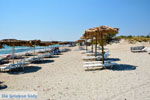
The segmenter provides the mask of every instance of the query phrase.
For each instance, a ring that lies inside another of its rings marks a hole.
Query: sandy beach
[[[83,62],[82,58],[83,54],[79,51],[77,46],[75,47],[70,47],[71,51],[66,52],[61,55],[55,56],[55,58],[46,58],[44,63],[36,64],[32,64],[27,68],[25,68],[25,73],[0,73],[0,80],[5,82],[3,83],[9,87],[0,91],[38,91],[38,100],[150,100],[150,56],[147,52],[138,53],[134,53],[130,52],[130,47],[141,44],[129,44],[125,42],[120,43],[105,46],[110,49],[110,58],[114,60],[115,62],[119,64],[112,69],[98,69],[87,71],[83,67]],[[146,46],[150,46],[150,44],[142,44]]]

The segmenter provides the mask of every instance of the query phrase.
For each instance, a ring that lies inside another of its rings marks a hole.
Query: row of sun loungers
[[[52,57],[54,55],[59,54],[61,53],[57,51],[57,52],[48,53],[40,55],[27,58],[21,60],[14,64],[4,64],[4,66],[2,67],[0,67],[0,71],[6,72],[4,71],[10,71],[14,69],[20,68],[24,68],[24,66],[34,62],[38,62],[42,60],[44,59],[42,58]],[[64,52],[68,49],[61,49],[61,52]]]

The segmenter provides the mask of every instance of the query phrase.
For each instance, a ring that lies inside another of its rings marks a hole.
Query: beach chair
[[[95,56],[97,57],[93,56],[85,56],[81,58],[84,60],[101,60],[102,58],[101,54],[100,56]],[[104,55],[104,59],[107,59],[109,55],[110,54],[106,53]]]
[[[95,56],[95,53],[86,53],[87,56]],[[105,55],[109,56],[110,54],[108,50],[106,53],[105,51]],[[101,52],[97,52],[97,56],[99,56],[103,54]]]
[[[103,58],[99,56],[100,57],[96,56],[98,57],[92,56],[85,56],[81,58],[84,60],[95,60]]]
[[[93,63],[91,64],[87,64],[83,65],[83,67],[88,69],[91,68],[98,67],[109,68],[110,67],[111,68],[118,63],[103,63],[105,64],[99,63]]]
[[[137,47],[132,47],[130,48],[131,52],[146,52],[145,47],[143,46],[135,46]]]
[[[11,71],[12,69],[23,68],[24,70],[24,66],[28,64],[30,64],[22,60],[20,61],[15,64],[4,64],[4,67],[0,67],[0,71]]]
[[[9,71],[16,68],[17,67],[16,64],[4,64],[4,67],[0,67],[0,71],[2,72]]]
[[[146,47],[142,50],[145,50],[149,55],[150,53],[150,47]]]
[[[9,60],[4,58],[0,58],[0,65],[3,64],[9,63]]]
[[[92,53],[94,52],[91,51],[81,51],[81,54]]]
[[[86,53],[87,56],[94,56],[96,54],[92,52],[90,53]],[[97,55],[101,55],[103,53],[97,52],[96,56]]]
[[[52,54],[50,53],[46,53],[48,54],[45,54],[41,57],[45,58],[48,58],[52,56]]]
[[[85,62],[82,63],[86,64],[98,64],[103,62],[101,61],[89,61]],[[113,61],[109,60],[105,60],[107,61],[104,61],[104,63],[111,63]]]

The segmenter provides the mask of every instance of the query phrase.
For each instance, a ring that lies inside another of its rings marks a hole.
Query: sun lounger
[[[138,47],[133,47],[129,48],[131,49],[131,52],[146,52],[146,50],[144,48],[146,47],[142,46],[136,46]]]
[[[100,57],[96,56],[98,57],[92,56],[85,56],[81,58],[84,60],[96,60],[100,58],[101,59],[103,57]]]
[[[87,56],[95,56],[95,53],[86,53]],[[103,54],[101,52],[97,52],[97,56],[99,56]],[[104,54],[109,56],[111,54],[108,52],[104,52],[106,53]]]
[[[28,62],[39,61],[45,57],[46,56],[50,56],[48,55],[40,55],[36,56],[24,59],[25,62]]]
[[[0,64],[4,64],[9,63],[9,60],[4,58],[0,58]]]
[[[31,53],[25,53],[25,56],[33,56],[33,54]]]
[[[85,56],[81,58],[84,60],[101,60],[102,58],[101,54],[100,56],[95,56],[97,57],[93,56]],[[104,54],[104,59],[107,59],[109,55],[110,54]]]
[[[24,68],[25,65],[30,64],[28,63],[23,61],[19,61],[21,62],[17,62],[16,64],[4,64],[5,66],[4,67],[0,67],[0,71],[9,71],[13,69],[22,68]]]
[[[82,51],[81,54],[92,53],[92,51]]]
[[[5,66],[4,67],[0,67],[0,70],[1,72],[8,71],[14,67],[16,65],[12,64],[4,64]],[[12,68],[12,66],[13,66],[13,67]]]
[[[106,63],[104,64],[100,63],[94,64],[96,63],[92,64],[87,64],[83,65],[84,68],[88,68],[101,67],[105,67],[105,68],[114,66],[115,65],[117,64],[115,63]]]
[[[52,56],[52,54],[50,53],[46,54],[45,54],[40,57],[47,58]]]
[[[94,53],[90,52],[92,53],[86,53],[87,56],[94,56],[96,54]],[[97,55],[101,55],[102,53],[97,52]]]
[[[146,47],[142,50],[144,50],[149,53],[147,54],[150,54],[150,47]]]
[[[60,49],[60,52],[67,52],[69,50],[65,48],[64,49]]]
[[[103,62],[101,61],[90,61],[86,62],[82,62],[85,64],[98,64]],[[105,60],[107,61],[104,61],[104,63],[111,63],[113,61],[109,60]]]

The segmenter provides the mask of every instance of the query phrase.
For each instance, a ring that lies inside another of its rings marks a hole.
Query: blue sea
[[[15,53],[19,53],[26,52],[33,51],[34,49],[33,47],[29,47],[19,46],[17,47],[15,47]],[[0,49],[0,55],[9,54],[13,53],[12,52],[12,47],[8,46],[4,46],[4,48]],[[53,46],[44,47],[40,46],[42,47],[38,46],[34,48],[36,49],[34,50],[38,50],[47,48],[60,47],[60,45],[51,45]]]

